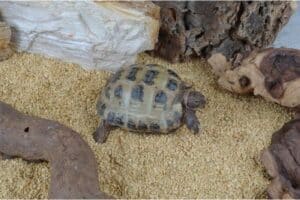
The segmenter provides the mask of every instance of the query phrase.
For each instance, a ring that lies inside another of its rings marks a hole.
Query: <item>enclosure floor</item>
[[[156,58],[143,54],[139,56],[138,62],[147,63],[159,63],[175,70],[186,81],[194,84],[194,88],[203,92],[208,100],[206,108],[196,113],[201,121],[202,131],[201,135],[195,135],[188,131],[185,126],[181,128],[173,134],[163,135],[154,135],[136,134],[116,129],[110,135],[107,142],[101,145],[95,143],[92,138],[92,133],[98,125],[99,120],[96,114],[95,106],[98,93],[102,90],[109,75],[108,72],[85,71],[76,65],[64,63],[56,60],[28,54],[16,54],[10,59],[0,63],[0,100],[9,103],[19,110],[28,114],[56,120],[78,131],[95,152],[98,164],[100,185],[103,191],[120,198],[256,198],[262,197],[264,190],[269,182],[261,165],[258,158],[261,150],[269,144],[272,133],[291,117],[287,110],[275,104],[266,102],[261,97],[243,96],[237,96],[218,88],[208,65],[199,59],[183,64],[171,64]],[[48,163],[35,164],[26,162],[20,159],[0,161],[0,198],[46,198],[50,178]]]

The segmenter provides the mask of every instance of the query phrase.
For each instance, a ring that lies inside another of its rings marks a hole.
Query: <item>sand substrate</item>
[[[208,100],[206,108],[196,113],[202,123],[202,135],[194,135],[184,126],[173,134],[165,135],[153,135],[135,134],[117,129],[111,133],[106,143],[102,145],[96,144],[92,138],[92,134],[99,122],[95,108],[97,95],[103,88],[109,73],[105,72],[85,71],[78,66],[39,56],[26,54],[16,54],[10,59],[0,63],[0,100],[9,103],[19,110],[28,114],[56,120],[72,128],[81,134],[95,152],[99,168],[100,187],[106,192],[120,198],[256,198],[261,198],[269,181],[258,159],[261,150],[269,144],[272,133],[280,127],[291,118],[291,114],[285,109],[273,103],[269,103],[258,97],[234,95],[218,88],[208,65],[199,59],[183,64],[171,64],[156,58],[143,54],[139,56],[138,62],[145,63],[159,63],[178,72],[184,80],[194,84],[195,89],[201,90]],[[50,175],[47,163],[29,163],[20,159],[0,161],[0,198],[46,198]]]

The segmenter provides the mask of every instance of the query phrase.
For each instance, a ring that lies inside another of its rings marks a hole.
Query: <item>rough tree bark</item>
[[[3,102],[0,102],[0,152],[9,156],[16,156],[30,161],[39,160],[48,161],[50,164],[51,180],[48,198],[62,199],[71,198],[73,199],[78,198],[80,199],[85,198],[93,199],[100,198],[112,198],[99,191],[99,186],[97,168],[97,164],[93,154],[90,148],[78,133],[62,125],[57,122],[36,117],[27,116],[19,112]]]
[[[295,2],[289,1],[272,1],[218,2],[213,1],[201,2],[194,1],[186,2],[170,2],[154,2],[161,7],[161,26],[159,34],[159,41],[155,46],[154,54],[161,56],[166,59],[173,62],[181,61],[191,56],[200,56],[208,59],[212,54],[219,53],[223,54],[227,60],[234,62],[235,57],[239,58],[251,51],[257,48],[262,48],[271,44],[282,27],[287,23],[295,8]]]

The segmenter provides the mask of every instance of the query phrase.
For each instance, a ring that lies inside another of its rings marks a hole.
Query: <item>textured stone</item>
[[[24,51],[46,55],[82,65],[85,69],[105,69],[113,71],[122,66],[133,64],[138,53],[147,50],[153,49],[158,36],[159,24],[159,7],[150,2],[139,2],[135,3],[127,2],[95,2],[91,0],[85,1],[0,1],[0,8],[3,18],[13,29],[13,42],[18,51]]]

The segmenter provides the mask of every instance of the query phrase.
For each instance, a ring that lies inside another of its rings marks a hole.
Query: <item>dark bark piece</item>
[[[285,124],[285,125],[279,130],[273,134],[271,144],[268,148],[263,151],[261,157],[262,162],[268,173],[271,176],[272,180],[271,184],[268,187],[267,191],[270,198],[285,198],[289,197],[299,199],[300,197],[300,119],[295,119]]]
[[[48,161],[50,165],[51,179],[48,198],[62,199],[67,198],[112,198],[99,191],[99,186],[97,168],[97,164],[92,151],[85,141],[81,138],[79,134],[67,127],[54,121],[25,115],[14,109],[10,106],[0,101],[0,152],[10,156],[17,156],[30,161],[43,160]]]
[[[254,49],[266,47],[272,43],[280,30],[288,21],[294,8],[294,3],[286,1],[275,2],[271,1],[260,2],[260,1],[243,2],[205,1],[197,1],[179,2],[175,1],[161,2],[153,2],[161,7],[161,24],[158,42],[153,53],[173,62],[181,61],[191,56],[200,56],[208,59],[212,54],[220,53],[233,63],[236,57],[246,54]]]
[[[183,19],[184,15],[185,2],[153,2],[157,4],[161,7],[160,13],[161,19],[160,17],[161,22],[158,41],[156,44],[154,52],[164,58],[173,62],[179,62],[185,50],[186,43],[185,28]]]

